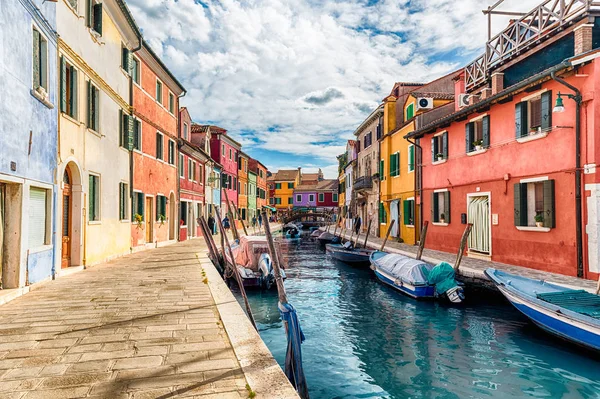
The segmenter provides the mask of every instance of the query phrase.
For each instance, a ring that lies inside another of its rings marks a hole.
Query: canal
[[[485,291],[470,291],[467,304],[460,306],[451,306],[430,302],[416,302],[379,283],[368,268],[360,269],[333,261],[314,242],[304,239],[298,243],[284,243],[282,249],[287,268],[286,289],[290,303],[296,307],[306,339],[302,347],[305,373],[312,399],[349,398],[522,398],[600,398],[600,362],[597,354],[589,354],[551,337],[532,325],[508,304]],[[262,338],[280,365],[285,361],[286,338],[277,308],[277,292],[252,292],[247,293]]]

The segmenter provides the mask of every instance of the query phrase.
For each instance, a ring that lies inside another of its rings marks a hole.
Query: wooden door
[[[71,262],[71,242],[72,200],[71,177],[68,167],[63,174],[63,188],[62,192],[63,194],[62,217],[62,251],[61,268],[66,268],[70,266]]]
[[[151,197],[147,197],[146,200],[145,212],[146,234],[146,242],[148,243],[153,241],[153,202]]]

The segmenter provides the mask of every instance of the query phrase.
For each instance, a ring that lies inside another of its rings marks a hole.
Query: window
[[[60,97],[61,111],[71,117],[77,120],[77,100],[78,88],[77,79],[78,77],[77,70],[65,60],[63,56],[60,57]]]
[[[247,174],[248,172],[248,164],[247,160],[242,161],[244,162],[244,170]]]
[[[122,49],[121,54],[122,58],[121,61],[121,65],[122,69],[128,73],[130,73],[131,64],[132,64],[131,60],[132,54],[131,56],[131,52],[126,46],[122,45]]]
[[[403,203],[403,221],[405,226],[414,226],[415,220],[415,214],[414,199],[410,198],[412,199],[405,200]]]
[[[88,0],[87,4],[86,19],[86,25],[96,33],[102,37],[102,3],[98,3],[94,0]]]
[[[281,205],[282,201],[281,202],[281,198],[275,198],[276,202],[275,200],[275,204]]]
[[[162,104],[163,94],[163,83],[158,80],[157,79],[156,84],[155,97],[156,101]]]
[[[332,196],[332,201],[334,202],[338,202],[338,194],[334,193]]]
[[[192,160],[188,158],[188,180],[193,181],[193,162]]]
[[[99,100],[99,89],[90,81],[88,81],[88,97],[87,95],[88,100],[87,102],[88,106],[87,111],[88,109],[87,127],[95,132],[99,132],[99,115],[100,111]]]
[[[296,195],[296,203],[301,203],[302,200],[301,195]]]
[[[406,119],[407,121],[413,118],[414,116],[414,103],[412,103],[408,105],[406,109]]]
[[[203,183],[204,182],[203,177],[203,166],[204,165],[200,164],[198,166],[198,181],[199,183]]]
[[[128,190],[128,184],[121,182],[119,185],[119,220],[127,220],[128,216],[127,212],[129,207],[128,204],[129,195]]]
[[[385,180],[385,176],[384,161],[383,159],[380,160],[379,171],[379,176],[380,180]]]
[[[447,159],[448,158],[448,154],[447,137],[448,133],[444,132],[433,137],[431,141],[432,151],[432,162],[435,162]]]
[[[139,85],[140,83],[140,62],[136,57],[132,57],[131,67],[130,69],[130,73],[134,82]]]
[[[386,224],[387,222],[387,214],[383,203],[381,201],[379,204],[379,218],[380,224]]]
[[[288,183],[288,189],[293,189],[294,187],[294,183]]]
[[[408,148],[408,172],[413,172],[415,168],[415,148],[413,144],[410,144]]]
[[[175,163],[175,142],[171,140],[169,140],[168,145],[168,163],[172,165],[176,164]]]
[[[196,167],[196,163],[195,161],[191,163],[192,179],[195,183],[197,180]]]
[[[489,147],[490,131],[489,116],[484,116],[484,117],[471,122],[465,125],[466,133],[466,153],[471,152],[483,148]]]
[[[187,226],[188,222],[188,202],[182,201],[181,201],[180,206],[180,219],[182,223],[180,224],[183,226]]]
[[[534,227],[538,223],[547,228],[555,228],[555,180],[540,181],[517,183],[514,186],[514,202],[515,206],[514,213],[514,218],[515,226],[524,226]]]
[[[134,122],[133,118],[129,115],[126,114],[123,110],[119,110],[120,123],[119,124],[119,145],[124,148],[128,149],[128,150],[133,148],[134,144],[133,145],[134,137],[133,130],[135,129]]]
[[[282,187],[281,183],[276,183],[275,185],[275,189],[281,189]]]
[[[314,194],[309,194],[309,202],[312,202],[310,203],[314,202],[315,199]]]
[[[88,221],[100,221],[100,177],[96,175],[91,175],[90,173],[89,177],[88,210]]]
[[[180,178],[184,178],[185,177],[184,168],[184,158],[183,154],[179,154],[179,174]]]
[[[269,204],[272,205],[274,204],[274,198],[269,198]]]
[[[229,149],[229,159],[232,160],[233,160],[233,154],[232,149]]]
[[[324,202],[324,193],[319,193],[318,196],[318,201],[320,202]]]
[[[248,194],[248,187],[247,183],[244,183],[244,194]]]
[[[228,184],[227,188],[232,189],[230,190],[235,190],[236,185],[232,185],[232,176],[229,175],[227,176],[228,180]],[[233,183],[235,183],[234,181]]]
[[[242,220],[246,220],[246,210],[245,208],[241,208],[241,218]]]
[[[436,192],[432,193],[431,210],[431,218],[432,222],[437,223],[450,223],[450,191],[444,191],[442,192]]]
[[[234,177],[233,180],[233,186],[229,186],[232,187],[233,190],[236,190],[237,184],[237,178]]]
[[[185,140],[188,140],[188,124],[186,123],[184,123],[183,130],[183,135]]]
[[[288,197],[288,204],[293,204],[293,197]]]
[[[241,182],[240,183],[238,180],[237,189],[240,194],[244,194],[241,192]]]
[[[133,194],[132,213],[132,221],[136,221],[136,214],[138,220],[143,221],[144,219],[144,197],[145,199],[144,193],[140,192],[134,192]]]
[[[175,110],[175,99],[173,93],[169,92],[169,112],[172,114],[174,114]]]
[[[224,157],[226,153],[225,152],[225,146],[226,145],[222,144],[222,156]]]
[[[138,119],[134,119],[133,124],[133,149],[140,151],[141,151],[141,123]]]
[[[398,151],[395,153],[390,155],[390,176],[394,177],[400,175],[400,171],[399,164],[400,155]]]
[[[165,196],[161,195],[157,195],[156,200],[156,221],[165,221],[166,219],[167,212],[166,211],[166,207],[167,199]]]
[[[520,102],[515,105],[515,123],[516,137],[519,138],[549,130],[552,125],[552,91],[547,91],[525,101]]]
[[[37,30],[33,28],[33,89],[39,94],[44,97],[47,97],[48,89],[48,43],[45,37]]]
[[[221,187],[221,178],[219,173],[215,173],[215,187],[216,189],[220,189]]]
[[[382,134],[382,123],[380,119],[378,126],[377,124],[376,132],[376,136],[378,140],[381,138]]]
[[[156,158],[160,160],[164,160],[164,144],[163,135],[157,131],[156,136]]]
[[[364,137],[364,150],[372,144],[372,132],[368,132]]]
[[[44,189],[31,187],[29,191],[29,222],[28,245],[30,249],[39,247],[50,244],[49,224],[49,217],[50,213],[48,207],[48,192]]]

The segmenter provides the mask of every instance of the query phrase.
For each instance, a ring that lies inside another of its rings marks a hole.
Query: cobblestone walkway
[[[218,315],[214,301],[206,284],[196,254],[204,244],[199,239],[127,256],[50,283],[0,307],[0,399],[9,398],[150,398],[193,397],[225,399],[247,397],[246,381]]]

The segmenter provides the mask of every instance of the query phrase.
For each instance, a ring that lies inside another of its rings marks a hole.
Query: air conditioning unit
[[[470,100],[471,95],[467,94],[459,94],[458,103],[459,101],[459,107],[462,108],[469,106],[470,104],[469,100]]]
[[[419,110],[432,109],[434,108],[434,102],[433,98],[429,98],[423,97],[421,98],[417,98],[417,111]]]

